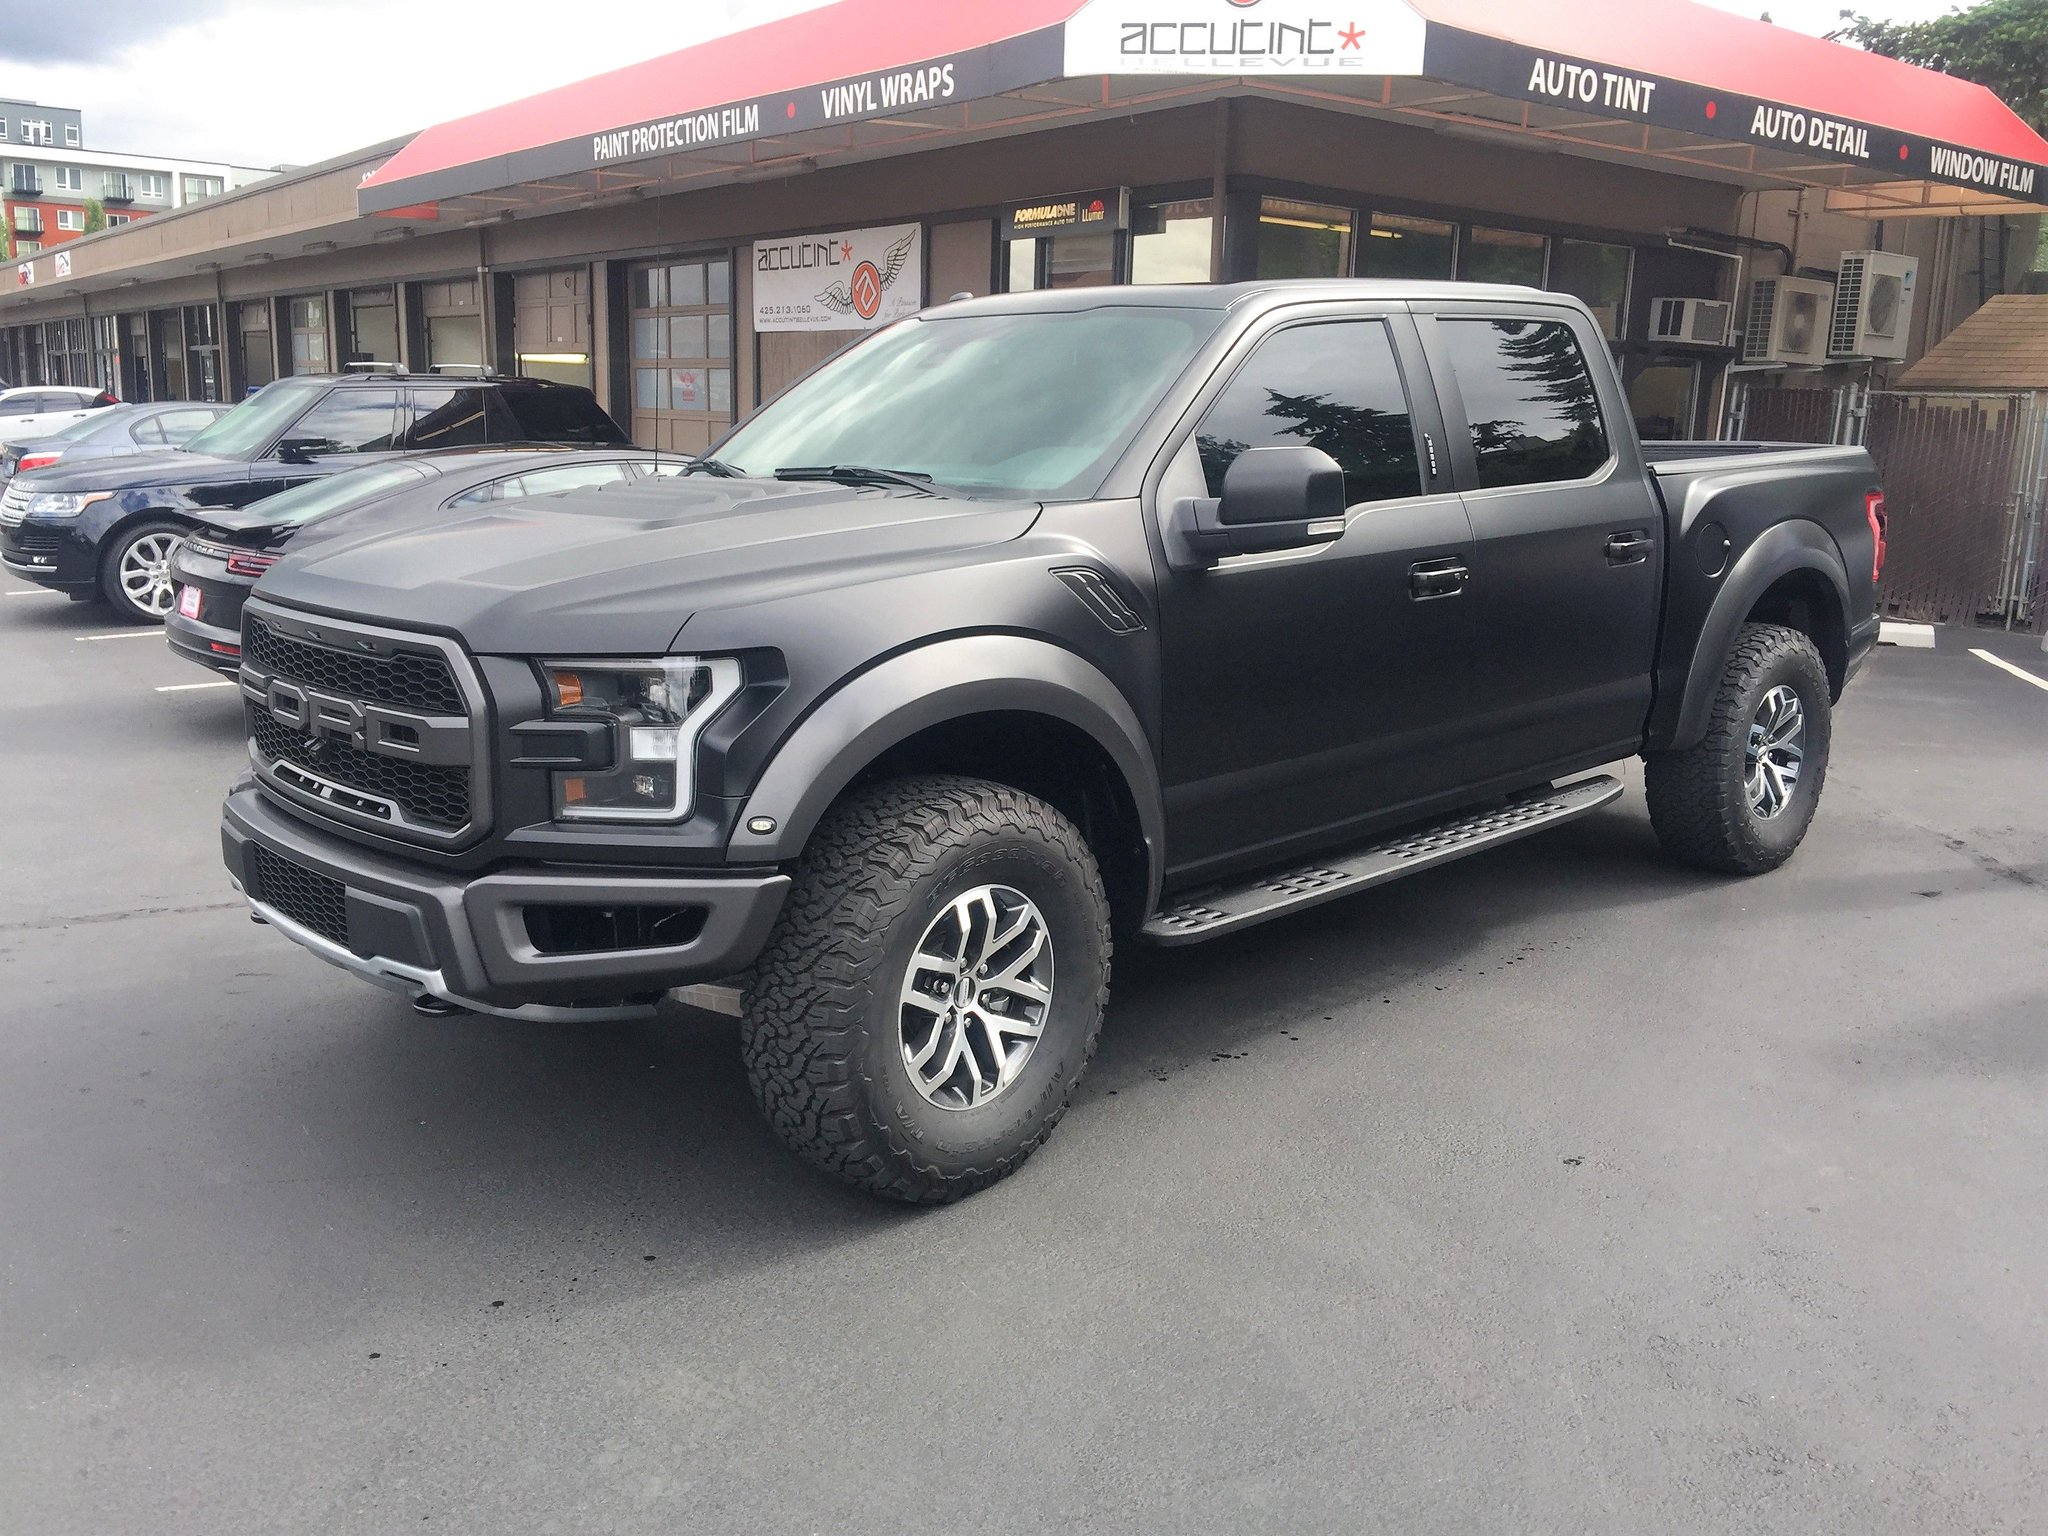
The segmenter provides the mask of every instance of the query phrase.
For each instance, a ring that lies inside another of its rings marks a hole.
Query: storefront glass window
[[[1527,232],[1472,226],[1463,252],[1459,277],[1467,281],[1542,286],[1545,268],[1545,237]]]
[[[1114,281],[1115,235],[1108,231],[1052,236],[1047,264],[1047,287],[1054,289],[1106,286]]]
[[[238,305],[236,326],[239,337],[240,361],[245,390],[251,392],[272,381],[276,375],[274,350],[271,335],[271,307],[268,301],[252,301]]]
[[[1589,241],[1560,238],[1553,246],[1549,288],[1581,298],[1594,312],[1604,334],[1612,339],[1622,336],[1633,252],[1626,246]]]
[[[1261,278],[1321,278],[1349,276],[1351,269],[1351,249],[1354,215],[1348,209],[1270,197],[1262,198],[1259,220],[1256,275]]]
[[[635,269],[631,285],[634,307],[630,330],[633,365],[633,437],[643,446],[698,453],[731,422],[734,396],[731,363],[731,263],[723,258],[685,261]]]
[[[1212,202],[1207,198],[1148,205],[1135,211],[1131,281],[1138,284],[1201,283],[1209,281],[1213,231]]]
[[[1006,274],[1005,291],[1013,293],[1034,291],[1037,286],[1037,259],[1039,242],[1035,239],[1018,239],[1008,243],[1006,255]]]
[[[1659,441],[1681,440],[1691,436],[1694,401],[1698,382],[1698,364],[1693,362],[1655,364],[1644,369],[1629,387],[1630,407],[1639,434],[1644,440]]]
[[[1363,252],[1363,275],[1370,277],[1448,280],[1454,276],[1457,244],[1457,227],[1449,222],[1398,215],[1374,214]]]
[[[394,363],[398,362],[398,324],[393,291],[388,288],[356,290],[349,295],[350,347],[346,361],[353,363],[367,362]]]
[[[289,314],[291,329],[291,369],[294,374],[311,374],[327,371],[326,311],[325,300],[317,295],[289,300]]]

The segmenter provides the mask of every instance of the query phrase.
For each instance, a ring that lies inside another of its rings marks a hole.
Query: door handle
[[[1646,561],[1654,548],[1654,542],[1639,529],[1610,536],[1605,545],[1605,555],[1608,562],[1614,565],[1629,565]]]
[[[1460,595],[1470,580],[1471,573],[1460,557],[1419,563],[1410,566],[1409,587],[1411,599],[1418,601]]]

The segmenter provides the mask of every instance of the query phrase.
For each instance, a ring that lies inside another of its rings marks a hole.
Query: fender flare
[[[1773,584],[1792,572],[1807,570],[1820,574],[1836,597],[1836,616],[1845,626],[1850,608],[1848,579],[1840,552],[1831,536],[1818,524],[1801,519],[1775,525],[1760,535],[1738,559],[1707,613],[1689,665],[1677,721],[1667,748],[1682,751],[1704,739],[1713,702],[1738,629],[1751,608]]]
[[[850,680],[823,699],[777,747],[744,805],[728,849],[735,863],[783,863],[798,857],[825,812],[854,778],[883,752],[929,727],[969,715],[996,712],[1036,713],[1061,720],[1090,736],[1115,763],[1136,806],[1148,868],[1148,909],[1155,904],[1163,877],[1163,796],[1148,736],[1128,701],[1105,674],[1075,654],[1047,642],[1014,635],[982,634],[942,640],[893,656]],[[759,817],[773,818],[777,830],[765,836],[748,831],[748,823]]]

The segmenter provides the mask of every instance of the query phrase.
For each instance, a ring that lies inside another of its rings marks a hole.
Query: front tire
[[[1646,757],[1646,787],[1651,824],[1666,851],[1684,863],[1722,873],[1759,874],[1782,866],[1804,838],[1816,810],[1827,767],[1831,733],[1830,687],[1826,668],[1812,640],[1802,632],[1778,625],[1750,624],[1739,629],[1713,705],[1705,738],[1693,748]]]
[[[149,520],[123,530],[102,558],[99,584],[102,594],[120,618],[137,623],[161,624],[175,603],[175,586],[169,575],[170,560],[186,532],[184,525],[168,520]]]
[[[827,1173],[879,1195],[920,1205],[948,1202],[984,1188],[1015,1170],[1051,1134],[1094,1050],[1107,1000],[1110,954],[1109,908],[1096,862],[1078,831],[1054,807],[1008,786],[954,776],[889,781],[856,791],[830,812],[811,839],[786,906],[745,990],[741,1046],[750,1083],[773,1129],[794,1151]]]

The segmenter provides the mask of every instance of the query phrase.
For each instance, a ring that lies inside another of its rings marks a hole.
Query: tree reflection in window
[[[1209,494],[1220,497],[1225,474],[1238,455],[1252,447],[1309,446],[1327,452],[1344,471],[1347,505],[1418,495],[1422,486],[1410,413],[1389,335],[1381,322],[1354,321],[1300,326],[1281,331],[1262,344],[1207,413],[1196,436]]]
[[[1608,444],[1592,375],[1570,327],[1562,322],[1446,319],[1441,328],[1469,419],[1481,486],[1509,486],[1581,479],[1595,472],[1608,459]]]

